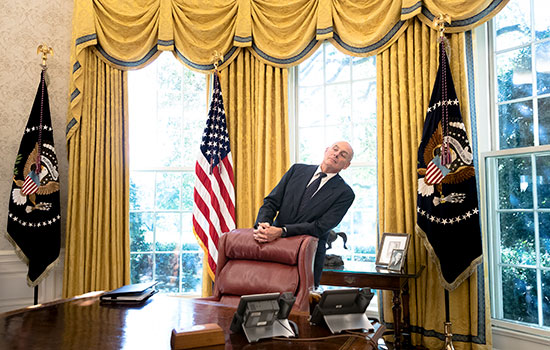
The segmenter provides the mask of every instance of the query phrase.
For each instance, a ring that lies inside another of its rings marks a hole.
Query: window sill
[[[492,325],[492,331],[493,337],[496,336],[515,338],[519,340],[526,341],[543,345],[548,345],[550,341],[550,330],[545,329],[526,326],[521,324],[512,322],[508,322],[500,320],[492,319],[491,323]]]

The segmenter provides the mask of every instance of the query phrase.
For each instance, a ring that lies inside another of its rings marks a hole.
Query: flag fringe
[[[49,274],[52,269],[58,264],[59,260],[59,255],[53,262],[49,264],[35,281],[31,281],[27,274],[27,285],[32,288],[40,284]],[[9,234],[5,231],[4,236],[13,246],[16,254],[19,259],[28,266],[29,264],[29,260],[21,249]]]
[[[193,228],[193,233],[197,240],[205,255],[209,256],[209,251],[202,241],[199,236],[196,232],[194,226]],[[213,281],[215,282],[215,272],[213,272],[208,263],[206,267],[207,268],[207,272],[212,280]],[[205,267],[206,266],[203,266],[203,270]]]
[[[416,224],[416,232],[421,238],[430,258],[436,267],[440,282],[441,286],[451,292],[459,286],[466,280],[476,271],[477,265],[481,264],[483,259],[482,255],[478,256],[477,258],[473,259],[469,266],[451,283],[447,282],[447,281],[443,276],[441,268],[441,263],[428,239],[426,234],[418,224]]]

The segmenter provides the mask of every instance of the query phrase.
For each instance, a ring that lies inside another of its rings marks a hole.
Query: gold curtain
[[[440,283],[436,267],[429,258],[421,238],[415,234],[417,177],[417,150],[420,143],[425,116],[438,67],[438,33],[416,19],[399,39],[387,50],[377,56],[378,140],[378,188],[380,232],[406,232],[412,236],[407,260],[409,271],[427,266],[420,277],[410,283],[411,324],[413,328],[413,344],[433,348],[442,347],[442,342],[436,338],[434,332],[443,334],[443,324],[445,320],[444,299],[444,290]],[[478,288],[476,272],[450,295],[450,313],[453,326],[454,339],[462,339],[453,343],[456,349],[491,349],[491,333],[478,334],[478,329],[490,329],[488,296],[485,300],[485,319],[478,320]],[[450,64],[456,91],[461,104],[461,112],[466,126],[469,131],[469,118],[465,58],[464,33],[450,35]],[[391,296],[385,292],[383,309],[386,320],[392,320],[391,305]],[[471,340],[477,337],[485,338],[485,344],[477,344]],[[483,322],[483,327],[479,328],[479,322]]]
[[[66,243],[63,288],[63,297],[69,297],[95,290],[108,290],[129,283],[130,278],[129,259],[129,215],[128,200],[129,194],[127,84],[126,73],[110,66],[102,61],[91,50],[87,50],[85,58],[86,65],[84,81],[85,90],[82,116],[78,128],[74,128],[70,138],[68,138],[69,176],[68,212],[66,226]]]
[[[266,194],[270,192],[290,165],[288,133],[288,70],[267,65],[257,59],[249,51],[242,51],[227,69],[223,70],[220,77],[223,96],[228,118],[228,127],[235,170],[235,190],[238,195],[238,201],[236,209],[237,227],[250,227],[254,224],[257,212]]]

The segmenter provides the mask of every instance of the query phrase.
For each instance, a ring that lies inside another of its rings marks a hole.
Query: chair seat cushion
[[[305,236],[295,236],[277,240],[267,244],[263,244],[259,243],[254,240],[252,230],[247,230],[237,229],[225,234],[232,237],[226,240],[225,253],[226,257],[230,259],[235,259],[258,260],[274,262],[290,265],[296,265],[301,244],[299,243],[305,239]]]
[[[229,260],[215,281],[221,294],[241,295],[256,294],[275,292],[289,292],[296,293],[298,287],[299,277],[297,267],[277,263],[261,261],[239,260]]]

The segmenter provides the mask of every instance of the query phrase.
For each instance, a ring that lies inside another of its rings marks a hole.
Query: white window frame
[[[496,73],[491,67],[495,68],[492,43],[492,22],[488,22],[473,30],[475,47],[474,66],[476,104],[477,124],[471,127],[477,127],[478,140],[478,153],[480,157],[479,165],[480,209],[482,231],[485,235],[484,244],[484,251],[487,256],[490,289],[491,311],[491,322],[495,343],[500,343],[499,337],[514,338],[529,342],[547,345],[550,340],[550,331],[521,323],[497,318],[498,314],[497,310],[502,310],[502,290],[500,286],[500,280],[494,277],[499,275],[498,257],[500,253],[500,245],[496,236],[495,225],[488,225],[494,221],[494,201],[487,200],[491,188],[495,187],[496,174],[493,170],[487,168],[486,163],[488,159],[500,156],[550,151],[550,145],[501,150],[496,151],[499,140],[498,113],[495,102],[497,90]],[[534,139],[538,145],[538,132]],[[533,74],[536,74],[534,64],[532,64]],[[534,94],[531,99],[535,100],[538,95]],[[481,135],[490,135],[485,138]]]

